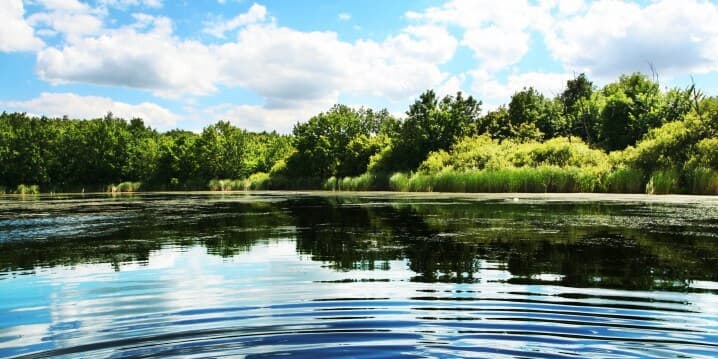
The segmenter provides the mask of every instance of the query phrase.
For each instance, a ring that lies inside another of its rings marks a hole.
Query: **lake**
[[[718,199],[713,197],[621,195],[463,195],[360,193],[256,193],[155,193],[128,195],[71,195],[28,197],[0,196],[0,357],[218,357],[222,356],[367,357],[718,357]]]

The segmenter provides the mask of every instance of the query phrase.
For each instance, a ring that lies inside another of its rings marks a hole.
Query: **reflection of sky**
[[[501,325],[485,319],[488,309],[543,310],[580,320],[582,313],[659,316],[666,322],[655,325],[688,324],[705,328],[713,328],[718,319],[714,295],[627,291],[538,285],[519,285],[505,283],[512,276],[497,263],[481,260],[477,283],[467,284],[410,282],[416,273],[410,271],[406,260],[390,262],[391,270],[363,270],[335,271],[326,263],[311,261],[310,256],[297,253],[295,240],[259,241],[248,251],[229,258],[209,254],[204,246],[182,247],[166,246],[150,253],[148,262],[122,264],[118,272],[109,264],[94,264],[38,269],[35,275],[20,275],[0,281],[0,357],[12,352],[9,348],[20,347],[33,351],[111,341],[126,338],[150,338],[155,335],[223,329],[241,331],[270,326],[294,331],[327,328],[341,321],[342,325],[398,327],[420,334],[424,341],[445,341],[456,337],[460,331]],[[519,340],[492,340],[463,337],[454,341],[456,347],[498,346],[517,351],[526,349],[527,344]],[[645,309],[603,308],[608,303],[630,304],[630,296],[639,299],[651,298],[657,302],[641,302]],[[681,313],[654,312],[649,308],[690,309],[708,316]],[[567,324],[551,323],[551,330],[578,330]],[[523,313],[526,324],[537,330],[542,326]],[[580,307],[572,306],[577,300],[573,295],[585,296]],[[615,335],[645,335],[616,330]],[[685,302],[659,302],[678,298]],[[356,299],[350,302],[335,300],[341,298]],[[550,281],[553,276],[546,274],[541,277]],[[509,311],[503,315],[516,315]]]
[[[367,291],[368,286],[383,287],[383,295],[398,294],[389,282],[373,282],[363,286],[332,284],[318,290],[315,281],[332,281],[350,278],[376,278],[387,280],[405,280],[412,275],[404,263],[396,263],[391,267],[397,270],[377,272],[366,271],[336,272],[297,254],[294,240],[258,243],[251,251],[229,258],[207,254],[206,248],[198,246],[188,248],[168,247],[151,252],[147,263],[129,263],[121,265],[118,273],[108,264],[86,264],[69,267],[38,268],[35,275],[18,276],[0,282],[0,292],[12,294],[12,299],[0,301],[3,323],[0,327],[0,349],[21,346],[37,341],[52,342],[54,346],[70,346],[85,343],[90,337],[97,341],[110,340],[124,333],[117,333],[113,327],[125,327],[132,332],[126,335],[149,334],[174,331],[178,328],[161,325],[162,320],[169,323],[181,316],[193,316],[179,313],[209,308],[262,307],[295,302],[310,301],[317,298],[373,297],[375,291]],[[203,320],[209,316],[204,312]]]

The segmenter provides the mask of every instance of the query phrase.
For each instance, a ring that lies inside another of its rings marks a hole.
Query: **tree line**
[[[551,98],[530,87],[514,93],[508,104],[483,113],[481,101],[461,93],[441,97],[431,90],[424,92],[410,105],[403,118],[395,118],[387,110],[355,109],[341,104],[295,125],[291,135],[247,132],[223,121],[207,127],[199,134],[180,130],[158,133],[136,118],[128,122],[111,116],[92,120],[33,118],[24,114],[4,113],[0,116],[0,185],[11,191],[23,184],[35,184],[46,190],[69,190],[84,186],[101,187],[126,181],[141,182],[143,189],[340,189],[372,189],[466,191],[508,191],[667,192],[718,193],[718,98],[705,96],[694,87],[661,89],[660,84],[637,72],[598,88],[583,73],[568,81],[562,92]]]
[[[125,181],[140,181],[145,188],[162,189],[204,189],[209,178],[234,178],[245,177],[255,172],[268,171],[275,162],[288,154],[292,148],[290,136],[274,133],[254,133],[234,127],[227,122],[219,122],[205,128],[199,134],[188,131],[177,130],[161,133],[145,125],[141,119],[123,120],[114,117],[111,113],[102,118],[87,120],[54,119],[31,117],[21,113],[3,113],[0,118],[0,185],[11,190],[23,184],[34,184],[47,191],[103,191],[109,186]]]

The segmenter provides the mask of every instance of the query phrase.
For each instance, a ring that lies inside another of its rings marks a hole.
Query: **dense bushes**
[[[409,107],[404,119],[398,120],[387,112],[337,105],[295,126],[292,135],[247,132],[223,121],[206,127],[200,134],[180,130],[158,133],[136,118],[128,122],[111,116],[90,120],[32,118],[20,113],[0,115],[0,192],[107,190],[112,191],[211,189],[218,191],[264,189],[313,189],[342,190],[477,191],[683,193],[718,194],[718,98],[704,98],[694,87],[662,91],[658,84],[641,74],[626,75],[599,89],[582,74],[567,82],[565,90],[551,99],[529,87],[515,93],[508,104],[481,115],[481,101],[459,93],[441,98],[432,90],[424,92]]]
[[[246,178],[256,172],[268,172],[277,161],[286,157],[291,150],[291,138],[273,133],[251,133],[222,122],[207,127],[199,134],[177,130],[161,134],[147,126],[139,118],[128,121],[115,118],[110,114],[101,119],[81,120],[35,118],[22,114],[3,113],[0,118],[0,186],[12,191],[22,184],[33,184],[46,191],[108,191],[131,192],[141,189],[136,183],[142,182],[142,189],[205,189],[209,178]]]

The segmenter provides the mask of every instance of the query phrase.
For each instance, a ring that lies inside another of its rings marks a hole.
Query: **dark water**
[[[318,358],[330,356],[359,357],[718,357],[718,199],[702,197],[651,197],[493,196],[278,194],[229,195],[187,194],[119,196],[0,197],[0,357],[198,357],[291,355]]]

